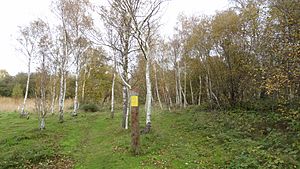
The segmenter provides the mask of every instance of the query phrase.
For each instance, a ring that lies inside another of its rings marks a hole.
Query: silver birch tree
[[[127,10],[129,15],[132,20],[132,25],[134,33],[133,35],[137,42],[140,50],[146,62],[145,79],[146,77],[146,128],[144,129],[144,133],[149,133],[151,126],[151,117],[152,95],[152,90],[150,74],[151,53],[151,49],[153,45],[155,32],[158,25],[157,21],[160,19],[156,17],[160,13],[161,6],[164,0],[149,0],[145,1],[135,0],[129,0],[125,2],[125,7]]]
[[[35,21],[34,21],[29,24],[29,25],[22,28],[22,27],[19,28],[20,33],[20,37],[16,40],[19,42],[20,46],[20,47],[18,50],[26,56],[28,60],[27,63],[27,79],[25,93],[23,103],[21,107],[20,116],[20,117],[24,117],[28,116],[28,114],[25,110],[26,106],[26,102],[28,97],[28,93],[30,80],[31,69],[32,59],[36,57],[38,52],[38,41],[39,35],[37,22]]]
[[[67,18],[68,12],[68,3],[71,1],[65,0],[58,0],[54,2],[54,4],[53,11],[56,15],[60,23],[57,27],[58,32],[59,32],[58,36],[60,48],[59,49],[59,56],[58,60],[59,66],[60,85],[59,96],[59,121],[61,124],[64,120],[64,108],[66,84],[67,72],[69,59],[71,54],[70,43],[68,27],[68,16]]]
[[[132,29],[131,24],[132,26],[132,19],[128,16],[129,11],[124,6],[126,1],[110,0],[108,10],[104,7],[99,9],[98,13],[103,21],[106,31],[105,36],[102,36],[96,33],[97,37],[92,37],[102,45],[109,47],[113,51],[116,58],[116,69],[123,83],[123,88],[122,92],[123,98],[123,112],[122,127],[128,130],[129,98],[129,90],[132,88],[129,84],[129,67],[130,61],[129,57],[131,52],[135,51],[132,40],[133,40]],[[117,68],[121,66],[121,71]]]

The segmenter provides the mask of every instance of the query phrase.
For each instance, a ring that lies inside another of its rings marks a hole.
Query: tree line
[[[160,18],[164,5],[168,4],[163,0],[149,0],[145,1],[133,0],[108,0],[108,6],[99,6],[91,3],[87,0],[57,0],[52,3],[52,10],[57,19],[57,23],[52,25],[41,19],[32,22],[27,26],[20,28],[19,48],[28,59],[27,84],[23,86],[25,95],[21,115],[26,116],[25,109],[27,92],[38,100],[39,114],[43,122],[47,112],[54,112],[53,106],[58,103],[59,121],[63,123],[64,111],[64,101],[67,96],[73,98],[74,103],[72,115],[76,117],[79,103],[88,102],[111,101],[111,117],[114,117],[115,94],[123,106],[122,127],[128,129],[129,103],[129,97],[132,91],[139,91],[141,101],[145,103],[146,125],[150,130],[151,124],[151,109],[153,102],[162,109],[185,108],[190,105],[198,105],[208,109],[218,109],[241,108],[250,110],[269,111],[277,111],[286,116],[292,116],[289,112],[299,109],[300,85],[300,51],[299,40],[300,6],[298,0],[230,0],[234,7],[218,12],[212,16],[190,16],[180,15],[172,36],[167,39],[162,37],[159,33]],[[29,88],[33,86],[30,78],[35,77],[34,93],[30,93]],[[33,60],[37,67],[34,74],[30,73]],[[72,91],[72,95],[68,95],[68,90]]]

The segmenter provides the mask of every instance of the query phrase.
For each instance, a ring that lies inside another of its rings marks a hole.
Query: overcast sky
[[[0,19],[1,23],[0,30],[0,69],[4,69],[8,71],[10,75],[14,75],[20,72],[26,72],[27,68],[26,58],[16,51],[16,40],[17,36],[18,26],[26,25],[31,21],[37,18],[45,19],[49,18],[51,0],[6,0],[0,2]],[[162,18],[162,25],[161,30],[163,34],[167,35],[171,35],[174,27],[176,23],[178,14],[183,13],[189,16],[194,14],[199,15],[205,14],[210,15],[214,14],[216,10],[222,10],[227,9],[229,5],[227,0],[173,0],[169,1]],[[100,3],[106,0],[93,0]]]

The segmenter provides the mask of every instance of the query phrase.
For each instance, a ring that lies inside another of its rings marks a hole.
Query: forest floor
[[[300,122],[284,118],[274,113],[263,113],[239,111],[221,112],[204,112],[195,106],[183,111],[179,110],[171,112],[165,111],[155,111],[152,116],[152,129],[149,134],[141,135],[141,153],[137,156],[132,155],[131,150],[130,130],[121,129],[121,115],[119,110],[114,119],[109,119],[109,112],[81,113],[75,119],[66,113],[64,123],[58,123],[58,116],[48,116],[46,120],[46,130],[42,131],[38,130],[38,119],[34,114],[28,119],[20,119],[17,113],[0,112],[0,168],[83,168],[94,169],[105,168],[109,169],[118,168],[130,169],[139,168],[211,168],[300,168]],[[144,112],[140,111],[140,120],[141,129],[144,125]]]

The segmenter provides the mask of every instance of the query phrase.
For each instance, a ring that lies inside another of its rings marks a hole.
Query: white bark
[[[82,84],[82,89],[81,98],[81,102],[84,102],[85,92],[86,78],[87,68],[85,68],[84,71],[83,79]]]
[[[63,51],[63,55],[61,56],[60,65],[61,63],[60,68],[61,77],[60,82],[60,88],[59,105],[59,122],[63,123],[61,122],[65,121],[63,120],[64,112],[64,105],[66,89],[66,67],[67,61],[68,49],[67,38],[67,34],[65,28],[65,24],[63,20],[64,36]]]
[[[146,124],[151,123],[151,105],[152,99],[151,101],[152,95],[151,87],[150,70],[150,62],[149,57],[146,61],[146,91],[147,89],[146,98]]]
[[[182,94],[184,102],[183,105],[185,109],[187,104],[186,101],[186,96],[183,90],[182,89]]]
[[[60,87],[59,102],[59,121],[62,122],[63,122],[63,117],[64,101],[64,72],[61,67]]]
[[[46,113],[45,109],[46,109],[45,105],[46,101],[45,96],[45,87],[44,80],[46,80],[42,78],[41,85],[41,100],[40,98],[41,103],[40,108],[41,108],[40,110],[41,116],[40,114],[41,119],[40,128],[41,130],[45,129],[45,117]],[[42,76],[45,76],[45,74],[42,74]]]
[[[202,78],[203,77],[199,76],[199,94],[198,101],[198,105],[201,105],[202,89]]]
[[[209,87],[209,78],[207,74],[206,76],[206,86],[207,98],[209,102],[210,104],[211,102],[211,95]]]
[[[38,99],[40,102],[39,115],[40,113],[40,130],[46,129],[45,128],[45,124],[46,108],[46,68],[45,63],[46,59],[44,54],[42,54],[42,60],[41,71],[40,76],[41,74],[40,83],[40,98]]]
[[[79,46],[77,46],[77,52],[75,52],[75,60],[76,66],[75,64],[76,69],[75,76],[75,91],[74,95],[75,93],[74,100],[74,107],[73,111],[72,116],[77,116],[79,105],[78,94],[79,82],[79,78],[81,67],[82,60],[81,58],[83,54],[87,49],[88,51],[89,46],[86,46],[84,49]],[[79,37],[78,35],[76,36]],[[76,33],[78,34],[78,32]]]
[[[191,78],[189,82],[190,82],[190,89],[192,102],[192,105],[194,105],[194,96],[192,84]]]
[[[213,91],[212,94],[212,95],[216,101],[217,104],[219,108],[221,108],[219,102],[219,101],[217,97],[214,93]]]
[[[31,64],[31,56],[28,56],[28,65],[27,78],[26,89],[24,99],[22,106],[20,115],[22,116],[26,116],[25,110],[26,102],[28,96],[29,84],[30,80],[30,76],[31,70],[30,72]]]
[[[219,101],[217,97],[212,90],[212,83],[210,78],[209,80],[209,84],[210,96],[212,96],[215,100],[219,108],[220,108],[220,106]],[[208,70],[208,72],[209,72],[209,71]]]
[[[56,81],[57,83],[56,78],[57,72],[57,68],[55,65],[55,69],[53,77],[54,77],[53,82],[52,92],[51,105],[50,109],[52,110],[50,110],[52,115],[54,114],[55,101],[56,93]]]
[[[170,95],[168,87],[166,85],[165,89],[166,88],[167,95],[168,109],[170,112],[171,108],[172,107],[173,107],[172,99]]]
[[[128,98],[128,87],[124,85],[123,86],[123,114],[122,127],[126,129],[128,129],[128,112],[129,114],[128,103],[129,99]]]
[[[119,74],[123,82],[123,122],[122,127],[126,129],[128,129],[128,123],[129,105],[129,89],[131,89],[131,87],[129,83],[128,70],[128,48],[128,43],[126,43],[125,46],[126,51],[123,57],[123,66],[122,64],[123,71],[123,75],[121,74]]]
[[[85,88],[87,79],[89,79],[91,71],[91,69],[88,69],[85,65],[84,79],[83,77],[82,88],[81,101],[84,102],[85,98]]]
[[[124,85],[129,89],[131,89],[131,85],[127,82],[126,81],[121,74],[122,73],[118,73]]]
[[[114,95],[115,85],[115,81],[116,75],[114,70],[112,83],[111,96],[111,118],[114,118]]]
[[[71,115],[76,116],[77,116],[77,111],[79,106],[78,97],[78,75],[79,77],[78,73],[76,73],[75,78],[75,92],[74,101],[74,105],[73,114]]]
[[[64,120],[63,121],[64,111],[64,106],[66,91],[66,79],[67,74],[63,71],[62,75],[61,73],[60,85],[60,89],[59,104],[59,122],[63,122]]]
[[[54,112],[55,103],[56,91],[56,80],[54,80],[53,85],[52,91],[51,106],[51,113],[53,116]]]
[[[129,94],[127,100],[128,100],[127,103],[126,116],[126,118],[125,123],[126,121],[125,125],[125,129],[128,129],[129,127],[129,118],[130,108],[129,101],[130,103],[129,98]],[[127,92],[128,94],[128,89]]]
[[[80,73],[79,68],[80,64],[79,66],[79,58],[77,55],[76,61],[76,65],[75,80],[75,90],[74,103],[74,107],[73,111],[72,116],[77,116],[77,111],[79,106],[78,97],[78,89],[79,73]]]
[[[177,76],[178,78],[177,73],[177,68],[175,68],[175,89],[176,97],[175,95],[176,99],[176,102],[175,100],[176,105],[179,105],[179,90]]]
[[[184,104],[183,102],[184,108],[186,108],[188,103],[187,102],[186,93],[187,95],[187,69],[186,71],[187,67],[185,61],[184,64],[184,90],[183,94]]]
[[[63,100],[63,107],[64,109],[65,96],[66,96],[67,84],[67,72],[64,77],[64,87]]]
[[[115,90],[115,86],[116,72],[117,62],[116,57],[117,53],[114,53],[113,57],[114,55],[113,65],[114,63],[113,76],[112,81],[111,96],[111,118],[114,118],[114,112],[115,96],[114,97]]]
[[[45,129],[45,117],[41,117],[40,127],[40,131],[41,130]]]
[[[179,103],[180,107],[184,106],[182,104],[182,93],[181,78],[181,74],[180,70],[179,63],[177,64],[178,68],[177,67],[178,73],[177,72],[178,78],[177,77],[178,82],[178,89],[179,91],[178,90],[179,98]]]
[[[162,111],[163,107],[161,101],[159,92],[158,87],[158,83],[157,74],[156,65],[154,62],[153,66],[154,70],[155,82],[156,93],[159,104],[159,105]]]

